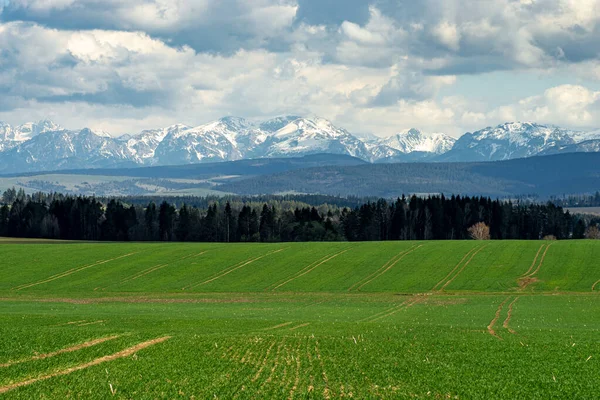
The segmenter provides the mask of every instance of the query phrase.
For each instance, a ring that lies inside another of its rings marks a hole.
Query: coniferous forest
[[[261,202],[231,198],[206,202],[206,207],[189,206],[185,204],[178,206],[166,201],[141,204],[118,199],[102,200],[90,197],[80,197],[40,193],[28,195],[21,191],[6,191],[3,197],[3,204],[0,208],[0,236],[30,238],[102,241],[180,241],[225,242],[328,241],[431,240],[458,240],[471,238],[468,229],[481,221],[489,227],[490,239],[540,239],[546,237],[561,239],[584,238],[588,230],[600,223],[598,218],[573,215],[552,203],[542,204],[524,204],[481,197],[439,196],[398,198],[394,201],[383,200],[371,201],[352,207],[342,207],[325,203],[315,206],[288,197],[284,199],[273,196]]]

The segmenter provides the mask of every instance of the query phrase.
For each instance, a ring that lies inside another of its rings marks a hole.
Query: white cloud
[[[433,32],[434,36],[438,39],[440,43],[450,49],[455,51],[459,50],[460,46],[461,34],[456,25],[447,21],[441,21],[438,25],[434,27]]]
[[[127,132],[179,122],[192,124],[231,114],[255,118],[286,113],[318,114],[354,131],[387,134],[410,127],[456,134],[509,120],[533,120],[575,127],[600,126],[598,96],[590,82],[600,81],[600,0],[499,0],[491,2],[450,0],[440,1],[377,0],[364,5],[364,18],[325,18],[316,25],[297,19],[299,8],[297,0],[221,0],[130,0],[13,0],[0,11],[0,109],[0,118],[18,123],[50,115],[66,126],[92,125],[113,132]],[[499,71],[537,71],[550,88],[542,93],[530,93],[499,107],[494,99],[504,82],[492,82],[483,74],[479,83],[489,87],[488,98],[470,99],[467,92],[453,93],[453,87],[462,75]],[[552,79],[557,71],[569,71],[570,85],[560,85]]]

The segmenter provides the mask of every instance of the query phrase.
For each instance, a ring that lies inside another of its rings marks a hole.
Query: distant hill
[[[558,155],[493,162],[455,163],[370,164],[358,166],[333,166],[305,169],[249,178],[220,185],[219,190],[246,195],[257,194],[269,194],[291,192],[320,194],[392,197],[408,193],[446,193],[495,196],[512,196],[530,194],[544,196],[564,194],[594,192],[600,188],[600,153],[571,153]]]
[[[44,174],[69,175],[110,176],[174,179],[204,179],[222,176],[248,176],[265,175],[306,168],[328,166],[349,166],[364,165],[368,163],[352,156],[331,154],[316,154],[304,156],[287,158],[273,158],[242,160],[227,162],[221,162],[167,166],[123,168],[103,168],[62,170],[42,173]],[[34,172],[22,174],[8,174],[0,176],[33,176],[43,174]]]
[[[30,192],[44,191],[105,196],[170,196],[235,194],[250,195],[292,193],[371,197],[395,197],[403,194],[426,193],[497,196],[506,197],[526,195],[537,195],[543,197],[590,193],[600,190],[600,153],[567,153],[562,154],[493,162],[441,163],[432,162],[371,164],[354,157],[343,155],[321,154],[290,158],[262,159],[174,166],[130,168],[69,170],[50,173],[25,174],[0,177],[0,190],[15,186]]]

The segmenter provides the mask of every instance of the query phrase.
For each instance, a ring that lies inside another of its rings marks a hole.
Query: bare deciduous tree
[[[483,222],[479,222],[469,228],[468,231],[470,236],[475,240],[490,240],[490,229],[488,225],[487,225]]]
[[[600,229],[596,226],[591,226],[586,229],[585,237],[588,239],[600,239]]]

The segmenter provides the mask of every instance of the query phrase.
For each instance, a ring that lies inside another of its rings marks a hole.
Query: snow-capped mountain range
[[[466,134],[456,139],[442,133],[424,134],[416,129],[410,129],[386,138],[374,139],[360,138],[322,118],[313,117],[284,116],[260,122],[252,122],[238,117],[226,117],[213,122],[195,127],[180,124],[160,129],[146,130],[134,135],[114,137],[104,132],[87,129],[77,130],[65,129],[49,120],[13,127],[0,121],[0,173],[14,173],[68,169],[126,167],[154,165],[170,165],[237,160],[255,158],[289,157],[320,153],[345,154],[371,162],[446,161],[490,161],[566,152],[600,152],[600,131],[586,132],[572,131],[552,126],[529,123],[508,123]]]

